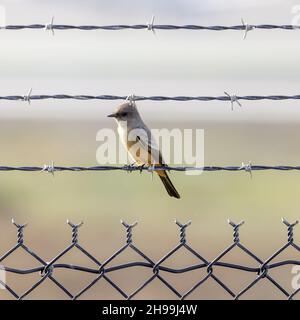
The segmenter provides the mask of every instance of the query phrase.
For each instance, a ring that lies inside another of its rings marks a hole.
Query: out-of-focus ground
[[[262,259],[266,259],[287,240],[286,230],[280,220],[283,216],[292,221],[299,217],[299,185],[300,173],[296,172],[254,172],[252,180],[246,172],[206,172],[199,176],[188,176],[182,173],[171,173],[172,180],[182,195],[181,201],[167,196],[159,180],[147,173],[106,172],[88,173],[56,173],[54,178],[48,173],[1,173],[0,186],[0,232],[1,254],[9,249],[16,241],[16,229],[9,223],[12,217],[20,223],[28,222],[25,232],[25,243],[48,261],[71,242],[71,230],[66,224],[67,218],[76,223],[83,220],[85,224],[80,230],[79,239],[81,244],[102,261],[125,243],[125,231],[119,222],[121,218],[128,222],[140,221],[134,232],[134,243],[156,261],[178,243],[179,235],[178,230],[173,221],[176,217],[180,222],[193,221],[187,232],[187,238],[190,244],[210,261],[232,242],[232,228],[226,224],[228,217],[237,222],[243,219],[247,222],[241,229],[241,240]],[[100,143],[96,141],[96,132],[103,127],[114,127],[110,119],[103,121],[76,122],[56,121],[0,121],[1,163],[13,165],[41,165],[55,161],[55,165],[96,165],[95,152]],[[296,164],[299,157],[299,124],[280,125],[203,123],[198,122],[179,124],[186,128],[200,127],[205,129],[205,164],[238,165],[243,161],[251,160],[253,164]],[[113,273],[111,277],[127,292],[133,291],[153,271],[134,268]],[[71,292],[76,292],[95,277],[76,271],[55,270],[55,275]],[[216,266],[213,270],[236,292],[248,283],[257,275],[235,270],[229,271]],[[177,289],[184,292],[204,275],[205,271],[195,271],[188,274],[176,275],[165,275]],[[122,297],[102,279],[95,287],[83,295],[82,299],[105,299]],[[189,298],[229,298],[228,294],[212,280],[193,293]],[[243,298],[283,298],[271,284],[264,280],[246,294]],[[57,298],[62,299],[66,296],[48,280],[28,297],[34,299]],[[158,280],[139,294],[135,298],[176,298]],[[40,276],[20,276],[7,273],[8,284],[21,292]],[[38,264],[25,255],[17,253],[5,261],[5,266],[25,268],[33,267]],[[163,265],[178,268],[197,263],[196,259],[182,251]],[[287,290],[291,292],[291,265],[270,272]],[[235,250],[221,260],[255,267],[255,262]],[[88,266],[93,266],[90,261],[75,251],[58,261]],[[114,261],[110,265],[132,261],[138,257],[128,252]],[[299,255],[291,250],[286,257],[299,259]],[[7,291],[0,290],[0,298],[11,298]],[[152,127],[161,128],[164,124],[152,122]],[[300,235],[296,232],[295,241],[300,241]],[[278,260],[285,258],[284,253]]]

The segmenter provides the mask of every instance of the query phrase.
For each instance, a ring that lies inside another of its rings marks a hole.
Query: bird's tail
[[[180,196],[176,189],[172,183],[169,177],[165,171],[158,171],[158,174],[160,178],[163,183],[165,188],[170,196],[179,199],[180,197]]]

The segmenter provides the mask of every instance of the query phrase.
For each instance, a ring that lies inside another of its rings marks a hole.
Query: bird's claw
[[[127,171],[127,173],[132,173],[134,166],[135,168],[135,163],[131,163],[133,164],[126,165],[125,167]]]
[[[143,165],[138,166],[140,173],[141,174],[146,164],[141,164]]]

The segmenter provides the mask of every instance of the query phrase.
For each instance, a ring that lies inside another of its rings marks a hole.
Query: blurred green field
[[[191,219],[193,223],[187,232],[191,245],[210,261],[232,241],[232,230],[227,223],[228,217],[237,222],[243,219],[247,221],[241,230],[241,240],[259,256],[265,259],[287,240],[286,230],[280,220],[283,216],[292,221],[299,218],[299,198],[300,172],[267,172],[253,172],[253,179],[246,172],[207,172],[195,177],[172,172],[171,177],[182,196],[180,201],[167,196],[159,180],[148,173],[102,172],[78,173],[56,173],[54,178],[48,173],[1,173],[0,184],[0,255],[12,246],[16,239],[15,229],[10,223],[11,217],[20,223],[30,223],[25,230],[26,244],[48,261],[71,242],[70,229],[66,224],[67,218],[76,223],[82,220],[85,224],[79,232],[80,243],[102,261],[108,257],[125,242],[125,233],[119,219],[131,222],[138,220],[139,224],[134,231],[134,243],[156,261],[178,242],[179,234],[174,219],[185,222]],[[46,121],[0,121],[1,165],[43,165],[54,161],[56,165],[96,165],[95,155],[98,144],[95,133],[102,127],[110,127],[113,123]],[[185,123],[180,128],[205,128],[205,165],[239,165],[250,160],[255,164],[289,164],[294,165],[299,164],[300,153],[299,144],[300,131],[298,123],[284,125]],[[132,269],[117,272],[111,276],[125,291],[130,292],[140,284],[153,271]],[[247,284],[256,275],[216,268],[215,272],[236,292]],[[59,270],[54,273],[72,292],[76,292],[94,277],[73,271]],[[190,298],[212,298],[225,299],[230,297],[213,282],[209,282],[193,293]],[[243,298],[283,298],[270,283],[262,282]],[[103,299],[122,297],[101,280],[96,287],[86,293],[82,298]],[[30,299],[65,298],[64,294],[47,281],[29,296]],[[158,282],[154,282],[135,298],[174,298],[173,294]],[[203,271],[179,276],[165,275],[180,290],[185,291],[195,283]],[[8,284],[21,292],[35,280],[37,276],[22,276],[23,282],[17,281],[21,277],[7,273]],[[31,267],[38,264],[25,255],[17,253],[15,257],[10,257],[4,264],[11,267]],[[291,292],[291,266],[269,272]],[[180,267],[195,263],[195,259],[182,252],[178,256],[167,261],[166,266]],[[225,257],[224,261],[256,265],[238,250]],[[62,260],[78,264],[91,265],[89,261],[79,254],[73,253]],[[111,264],[125,262],[136,257],[127,252]],[[0,289],[0,298],[11,299],[10,294]],[[300,258],[292,250],[288,258]],[[153,122],[152,127],[162,128],[161,124]],[[295,237],[295,241],[300,240],[300,231]]]

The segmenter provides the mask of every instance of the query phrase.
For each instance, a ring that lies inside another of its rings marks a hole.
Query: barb
[[[208,26],[189,24],[184,25],[162,24],[153,24],[153,19],[150,23],[146,24],[139,24],[127,25],[123,24],[107,25],[77,25],[57,24],[53,24],[53,20],[50,24],[31,24],[7,25],[0,28],[0,29],[7,30],[41,29],[45,29],[49,26],[51,26],[51,30],[79,30],[83,31],[102,30],[116,31],[121,30],[149,30],[149,24],[150,26],[150,30],[162,30],[166,31],[175,30],[180,30],[199,31],[203,30],[212,31],[227,31],[225,30],[245,31],[248,27],[248,32],[250,26],[252,31],[252,29],[271,30],[296,30],[300,29],[300,25],[288,25],[266,24],[262,24],[252,25],[244,24],[228,26],[220,25],[214,25]]]
[[[155,16],[153,15],[152,14],[151,22],[147,25],[147,29],[148,31],[152,31],[153,33],[154,34],[155,34],[155,30],[154,25]]]
[[[239,98],[235,94],[231,95],[229,93],[225,92],[224,92],[225,94],[229,99],[231,103],[231,108],[232,112],[234,108],[234,103],[237,103],[241,108],[242,106],[243,105],[239,102]]]
[[[45,25],[44,29],[45,31],[50,30],[53,36],[54,36],[55,32],[54,34],[54,28],[55,30],[54,25],[54,15],[51,19],[51,22]]]
[[[249,162],[245,164],[243,161],[242,164],[240,168],[240,170],[244,170],[244,171],[249,173],[252,180],[253,175],[252,177],[252,164],[253,163]]]
[[[29,166],[0,166],[0,172],[18,171],[23,172],[41,172],[45,171],[52,174],[55,172],[62,172],[66,171],[70,172],[101,171],[125,171],[129,172],[136,171],[140,172],[145,171],[152,173],[152,172],[160,170],[164,170],[181,172],[190,171],[204,171],[208,172],[221,171],[229,171],[227,172],[242,171],[248,172],[252,175],[252,171],[267,171],[271,170],[278,171],[300,171],[300,166],[280,165],[275,166],[259,165],[253,165],[250,163],[248,164],[244,164],[241,166],[206,166],[202,167],[182,166],[157,166],[159,167],[151,166],[130,166],[126,165],[122,166],[109,166],[105,165],[101,166],[92,166],[88,167],[78,166],[72,166],[68,167],[64,166],[44,165],[43,167]]]
[[[240,100],[251,101],[269,100],[273,101],[294,100],[300,100],[300,94],[294,95],[249,95],[243,96],[231,95],[227,93],[223,96],[156,96],[136,96],[132,95],[128,96],[114,95],[91,95],[79,94],[75,95],[61,94],[49,94],[31,95],[31,90],[29,95],[18,95],[0,96],[0,100],[17,101],[50,100],[48,99],[61,100],[78,100],[82,101],[93,100],[125,100],[133,102],[138,101],[177,101],[181,102],[188,101],[201,101],[205,102],[212,101],[230,101],[232,104],[232,109],[235,101],[240,107],[241,105]]]
[[[256,26],[250,25],[249,24],[244,22],[243,18],[242,17],[241,21],[245,31],[244,33],[243,40],[245,40],[249,31],[253,30],[257,27]]]
[[[29,106],[31,104],[31,100],[32,88],[30,88],[26,95],[23,96],[23,101],[24,101],[28,102]]]
[[[40,171],[41,172],[46,172],[51,173],[54,178],[54,174],[56,170],[54,164],[53,160],[51,164],[52,165],[47,165],[46,163]]]
[[[280,260],[272,261],[290,246],[294,247],[299,254],[300,252],[300,247],[294,243],[293,234],[293,229],[297,222],[290,224],[286,219],[282,219],[287,228],[288,239],[286,244],[265,260],[258,258],[254,252],[246,248],[241,242],[239,236],[240,227],[244,224],[244,220],[237,224],[228,219],[228,222],[233,229],[233,243],[222,251],[215,259],[211,260],[206,259],[190,246],[186,238],[186,233],[187,227],[191,225],[191,221],[183,224],[175,220],[180,232],[179,244],[169,251],[160,259],[156,262],[149,258],[148,255],[136,247],[133,243],[132,230],[138,223],[129,224],[121,220],[121,221],[126,230],[126,237],[125,244],[118,250],[111,255],[102,263],[88,251],[79,244],[78,233],[82,223],[77,224],[67,221],[72,230],[72,240],[70,245],[48,262],[47,262],[24,244],[24,239],[23,230],[26,225],[20,225],[12,221],[17,229],[17,244],[0,257],[1,264],[0,269],[7,272],[21,275],[36,274],[40,273],[42,278],[35,283],[23,293],[17,293],[13,288],[6,284],[4,285],[8,292],[15,298],[20,300],[29,295],[42,283],[47,279],[53,282],[68,298],[75,300],[81,296],[96,284],[100,280],[108,282],[113,290],[116,290],[122,298],[129,299],[134,297],[146,287],[155,279],[160,280],[177,298],[182,299],[188,298],[190,294],[200,287],[210,278],[214,280],[222,290],[232,298],[238,299],[263,279],[267,279],[272,284],[274,289],[281,293],[284,298],[291,300],[300,292],[299,288],[292,292],[288,292],[281,286],[280,281],[272,278],[268,273],[270,269],[277,269],[289,265],[300,265],[300,259],[296,260]],[[145,271],[145,280],[138,288],[131,293],[127,293],[120,288],[108,275],[116,271],[121,272],[125,269],[131,268],[152,269],[154,274],[150,276]],[[95,275],[95,279],[85,287],[77,293],[72,293],[65,288],[64,285],[54,278],[54,274],[57,269],[74,270]],[[243,271],[248,273],[257,274],[256,278],[243,289],[239,292],[233,292],[225,282],[220,277],[215,275],[215,271],[221,268],[230,269],[233,271]],[[180,293],[171,283],[162,276],[162,272],[174,274],[183,274],[189,277],[189,272],[202,269],[208,272],[190,289],[184,293]],[[39,263],[36,267],[24,269],[9,267],[6,263],[6,258],[14,255],[14,253],[18,248],[31,256]],[[168,267],[168,259],[173,258],[179,250],[185,250],[200,262],[181,268]],[[73,248],[77,249],[91,261],[93,262],[95,266],[89,267],[73,264],[64,263],[63,259]],[[248,266],[224,261],[225,256],[235,248],[237,248],[247,255],[254,261],[255,265]],[[141,259],[134,261],[128,257],[128,262],[117,264],[112,264],[122,252],[123,256],[126,249],[130,249],[136,252]]]
[[[133,94],[131,94],[127,96],[125,100],[128,101],[129,101],[130,104],[134,106],[135,106],[136,96]]]

